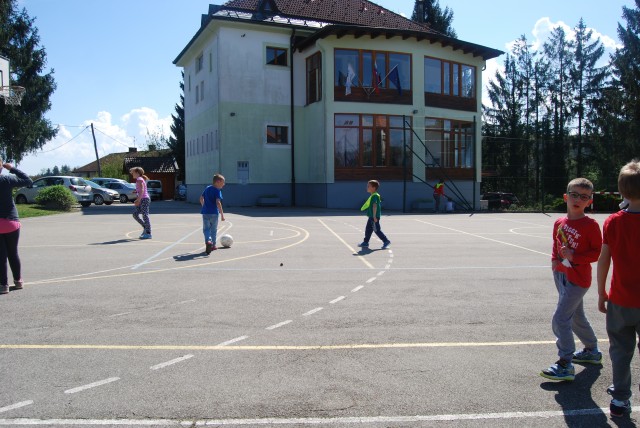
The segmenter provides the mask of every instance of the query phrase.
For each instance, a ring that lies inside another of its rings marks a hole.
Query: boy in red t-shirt
[[[564,200],[567,204],[567,216],[556,219],[553,230],[552,269],[555,283],[559,296],[557,307],[552,320],[552,328],[556,338],[559,360],[539,374],[547,379],[573,381],[575,377],[575,368],[571,362],[601,364],[602,355],[598,348],[596,335],[587,318],[583,306],[583,298],[591,284],[591,264],[598,259],[602,243],[602,237],[598,223],[593,219],[585,215],[584,210],[592,202],[593,184],[585,178],[576,178],[568,183],[567,192],[564,196]],[[584,345],[583,351],[575,352],[574,332]]]
[[[597,278],[599,298],[598,306],[600,311],[606,314],[606,326],[610,343],[609,352],[613,373],[613,384],[606,391],[613,396],[610,406],[611,416],[622,416],[631,412],[631,375],[630,364],[635,351],[636,337],[640,330],[640,248],[638,244],[640,240],[640,161],[634,160],[623,167],[619,173],[618,182],[619,193],[629,202],[628,207],[609,216],[604,222],[602,251],[597,264]],[[609,293],[606,292],[606,281],[612,259],[613,261],[613,271]]]

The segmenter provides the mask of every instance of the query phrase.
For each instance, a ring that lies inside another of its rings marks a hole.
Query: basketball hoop
[[[21,104],[21,101],[26,91],[24,87],[18,86],[2,86],[0,89],[0,98],[4,98],[5,105],[9,105],[16,106]]]

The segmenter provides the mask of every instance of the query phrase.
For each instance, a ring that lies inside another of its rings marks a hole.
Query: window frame
[[[322,53],[319,51],[306,58],[306,105],[321,101],[322,99]]]
[[[439,146],[440,148],[437,165],[430,163],[431,159],[425,154],[428,166],[426,168],[427,174],[427,178],[433,178],[429,172],[432,167],[440,167],[444,169],[451,178],[472,178],[475,171],[475,167],[474,163],[476,146],[475,129],[476,124],[472,121],[428,116],[424,118],[424,141],[427,146],[433,145],[433,134],[439,134]],[[436,153],[431,153],[434,158]],[[433,126],[429,121],[434,122]]]
[[[265,125],[265,138],[264,142],[265,146],[270,147],[290,147],[290,126],[287,124],[283,124],[269,123]],[[276,132],[276,135],[284,136],[286,138],[286,142],[274,142],[270,141],[269,132],[270,128],[274,128],[274,130],[278,130],[281,132]]]
[[[289,67],[289,49],[285,47],[280,46],[266,45],[265,52],[265,65],[270,66],[285,67]],[[273,51],[273,62],[269,62],[269,55],[270,51]],[[284,64],[278,63],[278,58],[284,58]],[[282,53],[278,54],[279,51],[282,51]]]

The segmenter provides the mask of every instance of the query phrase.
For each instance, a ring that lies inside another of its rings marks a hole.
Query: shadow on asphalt
[[[192,253],[173,256],[173,259],[178,262],[182,262],[206,258],[210,257],[205,253],[207,252],[204,252],[200,253]]]
[[[93,243],[88,244],[91,245],[112,245],[124,243],[129,242],[133,242],[141,240],[139,239],[118,239],[120,240],[109,241]]]
[[[373,253],[377,251],[385,251],[380,248],[361,248],[358,252],[353,255],[356,256],[360,256],[367,255]]]
[[[555,399],[562,408],[565,413],[565,418],[566,426],[572,428],[585,427],[608,426],[609,419],[607,414],[600,411],[596,414],[578,415],[567,413],[572,411],[586,409],[599,409],[599,407],[592,397],[592,388],[596,381],[600,376],[602,369],[602,365],[585,365],[584,369],[577,373],[573,382],[542,382],[540,386],[543,390],[556,392]]]

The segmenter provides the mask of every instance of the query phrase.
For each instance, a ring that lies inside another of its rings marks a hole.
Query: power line
[[[130,146],[129,144],[125,144],[102,131],[94,125],[94,129],[101,133],[102,134],[125,147],[129,148]]]
[[[62,144],[61,145],[49,150],[39,152],[42,153],[47,153],[58,149],[64,146],[72,141],[78,137],[87,130],[88,126],[85,126],[83,130],[69,140]]]

